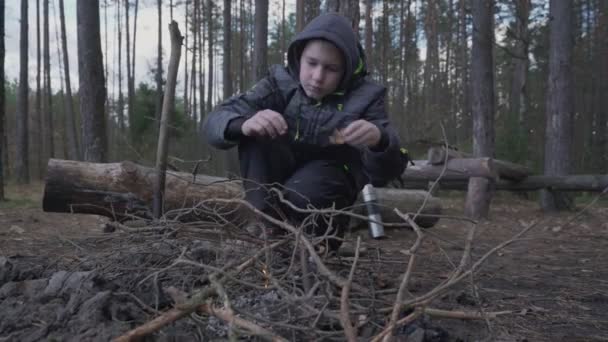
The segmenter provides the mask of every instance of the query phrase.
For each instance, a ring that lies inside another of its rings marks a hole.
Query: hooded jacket
[[[335,13],[329,13],[315,17],[292,41],[288,49],[288,67],[273,65],[268,74],[246,93],[234,96],[217,106],[208,116],[204,125],[204,131],[209,143],[216,148],[227,149],[237,145],[241,136],[234,134],[235,128],[240,134],[240,127],[245,120],[261,110],[270,109],[282,114],[288,126],[287,140],[300,150],[307,150],[306,154],[343,162],[345,169],[351,172],[358,188],[370,182],[376,185],[382,185],[401,174],[405,167],[405,162],[401,156],[399,138],[389,122],[384,103],[386,88],[364,78],[367,73],[364,53],[347,19]],[[299,65],[301,55],[306,44],[310,39],[321,39],[331,42],[342,52],[345,62],[345,73],[336,91],[319,101],[308,97],[299,82]],[[358,148],[347,145],[331,145],[330,138],[336,129],[342,129],[352,122],[359,119],[364,119],[374,124],[380,129],[382,136],[379,146],[373,150],[366,147]]]

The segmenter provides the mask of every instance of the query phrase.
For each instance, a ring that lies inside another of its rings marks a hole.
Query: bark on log
[[[49,212],[67,212],[102,215],[120,221],[137,217],[152,218],[151,206],[153,195],[153,185],[157,175],[154,169],[141,166],[128,161],[117,163],[92,163],[54,159],[49,159],[43,202],[43,210]],[[184,221],[218,219],[219,215],[232,222],[239,223],[243,220],[250,220],[253,214],[244,207],[235,203],[230,204],[214,202],[213,199],[241,199],[245,196],[239,181],[210,176],[168,171],[166,176],[165,209],[166,215]],[[421,227],[431,227],[437,222],[441,213],[441,205],[438,198],[432,197],[425,198],[427,193],[423,191],[379,188],[377,192],[382,209],[381,215],[385,222],[404,222],[393,213],[395,207],[404,212],[417,212],[425,201],[424,207],[416,221]],[[361,205],[355,204],[355,211],[361,210]]]
[[[537,175],[526,177],[524,180],[517,182],[505,180],[500,180],[495,183],[495,189],[499,190],[516,191],[534,191],[546,188],[562,191],[581,191],[600,192],[608,188],[608,175],[582,175],[560,176],[549,176]],[[444,177],[439,183],[441,189],[450,190],[467,190],[467,181],[462,181],[445,179]],[[404,183],[404,187],[410,189],[427,189],[429,183],[426,181],[408,181]]]
[[[522,180],[533,174],[533,171],[529,168],[525,166],[502,160],[494,159],[493,163],[496,173],[502,178],[515,181]],[[435,165],[442,165],[447,160],[449,161],[454,159],[467,158],[473,158],[474,155],[451,149],[446,150],[444,147],[433,147],[428,150],[428,164]]]
[[[153,199],[153,185],[157,178],[155,170],[127,161],[119,163],[91,163],[54,159],[49,159],[42,210],[52,212],[70,212],[105,216],[121,221],[134,216],[152,218],[151,206]],[[226,199],[243,197],[240,185],[222,178],[200,175],[194,176],[186,173],[167,172],[166,182],[165,209],[174,211],[184,208],[193,208],[202,200],[210,198],[219,198]],[[221,215],[237,211],[238,205],[219,205],[215,207]]]
[[[441,215],[441,204],[438,198],[430,195],[427,191],[419,190],[408,190],[388,188],[376,188],[376,191],[381,209],[381,215],[383,222],[396,223],[406,223],[395,213],[394,208],[397,208],[404,213],[408,212],[414,214],[421,208],[424,202],[425,207],[421,211],[420,217],[416,217],[415,221],[420,227],[425,228],[431,227],[436,224],[439,218],[435,216],[428,215]],[[365,206],[359,197],[353,209],[354,212],[363,215],[367,215]]]
[[[415,160],[413,165],[409,166],[402,175],[403,181],[436,181],[441,175],[441,179],[468,181],[469,177],[480,177],[495,180],[498,178],[492,158],[458,158],[456,159],[449,159],[446,165],[434,165],[422,160]]]

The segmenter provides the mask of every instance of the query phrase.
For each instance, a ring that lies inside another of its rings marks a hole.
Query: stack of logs
[[[48,164],[43,201],[43,210],[49,212],[65,212],[100,215],[119,221],[141,218],[152,218],[151,207],[156,170],[127,161],[119,163],[93,163],[65,160],[51,159]],[[221,216],[223,222],[229,221],[238,223],[255,217],[242,203],[244,195],[240,181],[199,174],[167,171],[164,199],[164,211],[169,218],[184,221],[216,221]],[[438,198],[431,196],[425,190],[410,190],[386,188],[378,188],[377,193],[383,221],[389,223],[407,224],[394,212],[395,207],[402,212],[415,214],[415,223],[424,228],[435,225],[441,213],[441,204]],[[365,215],[365,208],[358,200],[352,208],[355,213]]]
[[[559,191],[604,191],[608,186],[608,175],[579,175],[557,176],[533,175],[533,171],[527,167],[498,159],[484,158],[474,158],[468,154],[458,151],[441,147],[434,147],[429,149],[427,160],[414,161],[414,165],[408,167],[402,178],[404,182],[403,187],[411,189],[425,189],[436,182],[440,189],[455,190],[467,190],[468,178],[473,177],[481,177],[493,180],[497,190],[520,191],[532,191],[546,188]]]
[[[530,191],[546,188],[561,191],[603,191],[608,188],[608,175],[586,175],[552,176],[533,175],[532,170],[524,166],[492,158],[474,158],[462,152],[433,146],[429,151],[427,160],[414,161],[402,175],[402,187],[410,190],[387,188],[378,188],[378,195],[382,210],[382,219],[388,223],[403,223],[402,219],[394,212],[395,207],[404,213],[418,213],[415,220],[421,227],[430,227],[436,224],[441,213],[441,203],[437,198],[424,191],[430,187],[451,190],[467,190],[469,177],[483,177],[493,181],[497,190]],[[100,164],[56,159],[51,159],[48,165],[43,207],[44,211],[83,213],[106,216],[119,221],[140,217],[149,218],[156,172],[152,169],[130,162]],[[164,199],[164,212],[175,211],[182,221],[205,220],[212,216],[222,215],[229,219],[251,218],[251,212],[237,201],[244,199],[244,195],[240,182],[212,176],[168,171]],[[354,207],[354,213],[366,214],[359,200]],[[201,203],[205,203],[205,210],[195,210]],[[234,203],[227,203],[227,199],[234,199]],[[213,199],[220,199],[215,204]]]

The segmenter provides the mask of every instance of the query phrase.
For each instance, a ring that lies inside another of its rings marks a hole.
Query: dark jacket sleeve
[[[384,92],[374,100],[363,115],[363,119],[369,121],[379,127],[383,136],[382,137],[381,145],[385,148],[380,150],[366,148],[363,152],[363,167],[371,183],[376,186],[382,186],[391,180],[400,176],[405,169],[406,164],[401,156],[400,145],[400,140],[396,131],[388,119],[385,108],[384,97]]]
[[[228,149],[238,144],[238,140],[233,140],[227,139],[238,137],[238,134],[229,134],[229,137],[226,136],[228,126],[233,120],[243,121],[263,109],[270,109],[281,112],[282,95],[278,90],[273,76],[270,74],[261,80],[251,89],[245,93],[233,96],[217,106],[207,117],[203,126],[203,130],[209,144],[220,149]]]

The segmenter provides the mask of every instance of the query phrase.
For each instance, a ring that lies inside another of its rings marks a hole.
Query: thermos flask
[[[376,191],[372,184],[366,184],[362,190],[362,197],[366,207],[369,220],[369,232],[371,237],[375,239],[379,239],[385,237],[384,230],[380,213]]]

